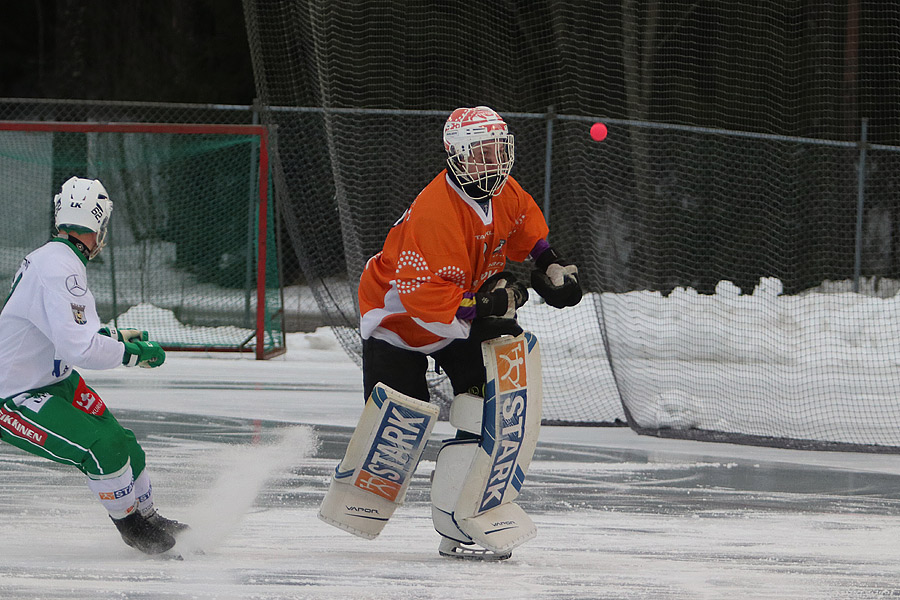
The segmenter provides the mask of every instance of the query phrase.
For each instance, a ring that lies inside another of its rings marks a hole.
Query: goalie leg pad
[[[484,398],[468,393],[456,395],[451,404],[449,417],[449,421],[451,425],[460,430],[477,435],[481,435],[483,420]]]
[[[540,425],[542,400],[539,349],[536,338],[530,334],[522,334],[513,338],[505,337],[484,342],[482,346],[487,374],[486,396],[481,407],[472,402],[465,402],[455,414],[455,422],[469,424],[475,422],[478,415],[465,413],[481,410],[482,426],[479,440],[447,440],[438,455],[432,485],[432,512],[435,529],[446,538],[464,543],[474,542],[497,553],[505,553],[536,535],[536,529],[532,521],[514,501],[523,483],[537,443]]]
[[[380,383],[373,389],[350,441],[343,459],[336,469],[329,488],[319,510],[319,518],[332,525],[366,539],[373,539],[380,533],[398,505],[402,504],[411,480],[439,414],[439,408],[435,405],[408,397]]]
[[[465,543],[473,543],[472,538],[460,529],[456,517],[456,508],[471,467],[479,449],[479,442],[476,438],[462,440],[445,440],[438,454],[431,489],[433,523],[436,531],[446,538]]]
[[[495,553],[505,554],[536,535],[536,528],[526,513],[515,503],[510,501],[473,515],[472,508],[488,485],[490,472],[484,468],[487,464],[478,440],[447,440],[439,453],[432,483],[432,516],[435,529],[445,538],[461,544],[477,544]]]

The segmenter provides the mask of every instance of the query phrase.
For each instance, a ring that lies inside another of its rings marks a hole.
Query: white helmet
[[[82,233],[93,232],[97,234],[97,242],[89,257],[94,258],[105,245],[109,220],[113,209],[113,203],[109,198],[106,190],[100,181],[76,177],[72,177],[63,184],[60,193],[54,197],[55,217],[55,224],[57,231],[64,229]]]
[[[485,105],[472,108],[459,108],[453,111],[445,123],[443,134],[444,147],[448,154],[448,166],[468,195],[478,200],[485,199],[499,194],[506,182],[514,161],[514,136],[509,133],[507,125],[497,112]]]

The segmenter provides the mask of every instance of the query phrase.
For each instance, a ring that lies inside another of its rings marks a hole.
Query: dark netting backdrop
[[[551,225],[550,243],[577,263],[587,296],[580,306],[556,312],[534,296],[519,319],[542,340],[546,422],[626,423],[642,433],[803,447],[890,449],[900,446],[900,327],[896,326],[900,204],[900,113],[900,4],[864,0],[815,2],[693,0],[398,3],[386,0],[316,2],[243,0],[262,118],[277,141],[274,180],[286,241],[286,261],[298,264],[347,351],[359,361],[355,283],[367,259],[378,250],[390,226],[444,164],[440,129],[449,112],[459,106],[489,105],[506,117],[517,137],[515,177],[532,193]],[[433,391],[445,403],[450,392],[441,374],[432,375]],[[595,142],[587,133],[595,121],[607,124],[609,137]]]

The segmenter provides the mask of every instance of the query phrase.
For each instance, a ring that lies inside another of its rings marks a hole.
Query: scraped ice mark
[[[184,521],[192,528],[179,538],[176,548],[185,556],[213,550],[238,529],[244,516],[250,512],[258,495],[266,483],[303,459],[314,455],[319,440],[312,427],[304,426],[275,430],[274,439],[263,439],[258,443],[228,446],[217,455],[214,463],[221,471],[212,485],[184,515]]]

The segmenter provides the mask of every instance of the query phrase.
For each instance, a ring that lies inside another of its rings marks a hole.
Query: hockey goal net
[[[101,179],[114,204],[108,247],[88,265],[89,282],[102,321],[119,326],[145,329],[168,350],[245,351],[263,359],[283,352],[285,345],[274,210],[270,207],[268,135],[265,127],[250,125],[136,123],[32,122],[0,122],[0,158],[5,184],[0,191],[0,205],[8,208],[0,228],[0,278],[11,278],[23,256],[49,239],[53,228],[53,196],[71,175]]]

